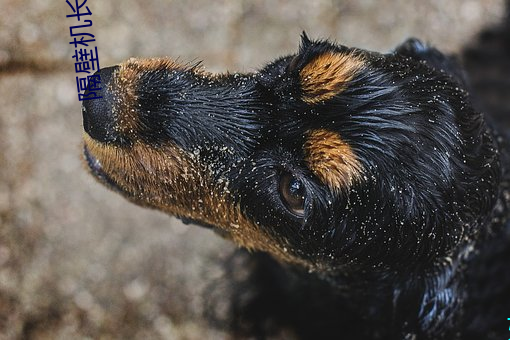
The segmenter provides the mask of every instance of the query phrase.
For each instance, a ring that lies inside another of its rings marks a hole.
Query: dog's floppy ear
[[[435,48],[415,38],[409,38],[397,47],[394,51],[394,53],[420,61],[424,61],[430,66],[438,70],[446,72],[460,84],[464,87],[467,87],[466,77],[458,62],[455,57],[446,55]]]

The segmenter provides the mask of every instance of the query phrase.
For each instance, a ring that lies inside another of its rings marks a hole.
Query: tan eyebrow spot
[[[311,171],[325,184],[333,191],[339,191],[347,189],[351,186],[353,182],[361,177],[362,171],[362,166],[349,144],[342,140],[338,133],[322,129],[310,131],[304,145],[305,159]]]
[[[315,104],[329,99],[340,93],[346,89],[349,83],[359,71],[363,68],[365,64],[362,58],[351,53],[328,52],[318,56],[306,65],[300,72],[300,76],[303,93],[303,101],[310,104]]]

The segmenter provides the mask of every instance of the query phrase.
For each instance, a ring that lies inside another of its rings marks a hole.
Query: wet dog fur
[[[504,93],[499,102],[479,94],[489,85],[479,84],[485,65],[509,67],[510,31],[507,24],[482,35],[477,45],[465,51],[465,70],[454,59],[412,38],[387,55],[302,37],[298,53],[275,60],[252,74],[209,74],[198,65],[183,65],[167,58],[133,59],[101,71],[103,99],[84,102],[84,154],[90,171],[99,181],[137,204],[159,210],[214,230],[250,252],[240,250],[227,265],[231,279],[211,288],[210,318],[213,325],[231,329],[235,337],[325,339],[494,339],[506,336],[505,312],[510,311],[510,243],[507,139],[503,127],[507,126],[509,84],[493,76],[495,90]],[[228,318],[216,317],[215,306],[230,293]],[[497,54],[483,54],[495,46],[494,41],[500,44]],[[466,72],[475,76],[467,81]]]

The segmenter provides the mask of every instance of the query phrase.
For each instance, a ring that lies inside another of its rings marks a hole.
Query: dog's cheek
[[[104,171],[122,190],[122,194],[129,200],[138,205],[151,207],[172,215],[186,218],[215,227],[241,247],[253,250],[268,252],[281,261],[310,268],[311,264],[293,254],[291,244],[282,236],[277,236],[270,233],[258,223],[244,214],[239,204],[234,200],[225,180],[213,180],[206,165],[199,157],[171,145],[155,147],[138,143],[126,148],[112,147],[96,142],[90,138],[85,138],[86,147],[101,163]]]

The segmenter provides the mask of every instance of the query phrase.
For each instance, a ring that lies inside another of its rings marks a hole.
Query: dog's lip
[[[127,192],[118,185],[103,169],[101,162],[93,155],[91,153],[86,145],[84,145],[83,152],[86,161],[91,173],[96,178],[103,184],[114,191],[115,191],[129,198],[133,196]],[[211,229],[218,233],[224,237],[227,237],[227,233],[222,230],[222,229],[210,224],[202,222],[200,220],[187,217],[179,216],[175,216],[179,219],[185,224],[194,224],[203,227],[207,229]]]
[[[104,171],[102,170],[102,166],[99,160],[92,155],[89,150],[87,146],[85,144],[84,149],[84,155],[86,160],[89,167],[94,173],[96,175],[104,174]]]
[[[121,193],[125,193],[110,176],[107,175],[102,166],[100,161],[95,157],[91,154],[87,146],[88,145],[84,145],[83,153],[88,166],[92,174],[99,180],[108,187],[112,189]]]

